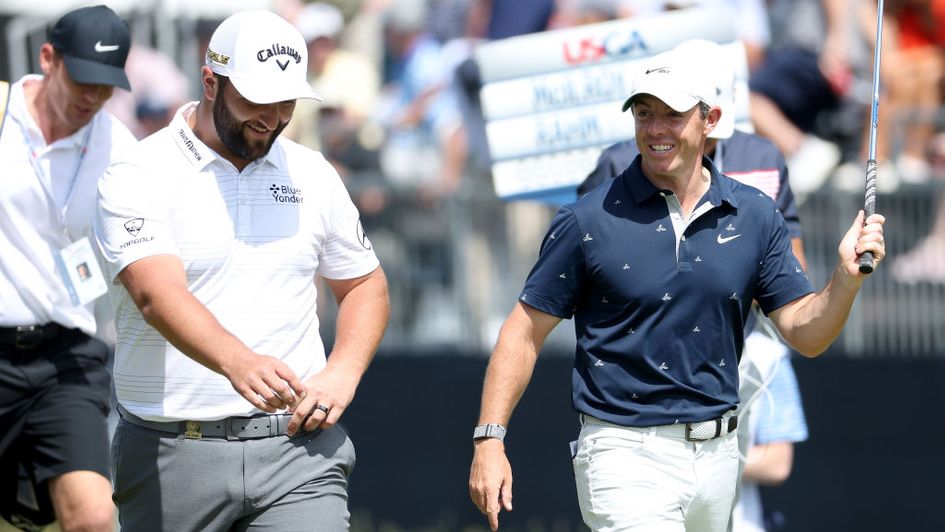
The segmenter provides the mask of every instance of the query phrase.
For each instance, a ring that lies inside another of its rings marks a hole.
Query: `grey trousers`
[[[121,529],[128,531],[286,531],[348,531],[347,481],[355,462],[354,446],[342,429],[336,426],[326,431],[301,434],[291,438],[284,436],[230,442],[220,438],[188,439],[138,426],[121,419],[111,445],[115,486],[114,499],[118,507]]]

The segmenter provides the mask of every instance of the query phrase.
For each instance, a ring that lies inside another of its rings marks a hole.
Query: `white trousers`
[[[573,462],[578,496],[584,522],[594,531],[699,532],[725,532],[729,522],[738,476],[738,450],[736,432],[706,442],[688,442],[684,439],[656,434],[654,429],[617,426],[585,415]]]

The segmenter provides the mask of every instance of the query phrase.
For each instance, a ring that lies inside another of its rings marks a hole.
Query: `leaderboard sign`
[[[737,59],[741,89],[736,87],[738,119],[747,119],[747,72],[743,48],[735,39],[732,13],[722,8],[686,10],[533,34],[490,42],[479,47],[476,52],[483,83],[480,94],[493,166],[494,190],[504,200],[533,199],[562,203],[574,199],[576,187],[594,167],[602,149],[616,142],[633,138],[634,130],[631,114],[621,112],[621,105],[629,94],[633,77],[645,58],[670,49],[683,40],[701,38],[723,44]]]

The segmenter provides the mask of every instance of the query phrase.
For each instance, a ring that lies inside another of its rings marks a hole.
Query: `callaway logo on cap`
[[[298,30],[282,18],[268,11],[258,10],[238,13],[224,20],[213,34],[206,55],[206,64],[214,73],[228,77],[239,93],[250,102],[265,104],[301,98],[322,100],[312,89],[307,80],[307,45]]]
[[[111,85],[130,90],[130,85],[123,69],[128,55],[131,41],[129,28],[126,22],[121,19],[107,6],[99,5],[78,9],[67,13],[54,25],[49,34],[49,41],[63,56],[66,69],[70,77],[78,83]]]

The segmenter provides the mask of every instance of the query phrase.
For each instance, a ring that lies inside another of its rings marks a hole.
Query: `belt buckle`
[[[20,350],[30,350],[34,349],[44,341],[44,332],[42,328],[35,325],[17,326],[15,331],[14,348]]]
[[[185,421],[185,426],[184,437],[188,439],[202,439],[201,424],[199,421]]]
[[[708,441],[717,438],[722,435],[722,417],[712,420],[716,426],[715,434],[711,436],[703,438],[697,437],[692,437],[692,426],[696,423],[685,423],[685,441],[698,442]],[[698,424],[705,423],[707,422],[698,422]]]
[[[692,428],[692,423],[685,423],[684,428],[685,426],[685,440],[691,442],[703,441],[704,440],[694,438],[691,436]]]

